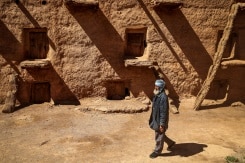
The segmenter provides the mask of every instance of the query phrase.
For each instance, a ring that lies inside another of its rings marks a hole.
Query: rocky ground
[[[179,110],[179,114],[170,114],[170,123],[167,135],[177,142],[172,151],[167,151],[165,146],[162,155],[154,160],[148,158],[154,147],[154,132],[148,126],[148,120],[150,113],[149,108],[136,100],[111,101],[101,100],[87,100],[81,101],[81,105],[76,106],[68,105],[58,105],[54,106],[48,103],[32,105],[21,109],[9,114],[0,113],[0,128],[1,132],[0,143],[0,162],[8,163],[17,162],[46,162],[104,162],[108,163],[115,162],[137,162],[141,163],[154,162],[168,162],[172,163],[187,162],[209,162],[211,163],[224,162],[227,156],[235,156],[241,160],[245,156],[238,155],[244,152],[245,144],[245,105],[240,105],[225,107],[218,106],[220,105],[204,107],[204,110],[196,111],[192,110],[194,100],[182,100]]]

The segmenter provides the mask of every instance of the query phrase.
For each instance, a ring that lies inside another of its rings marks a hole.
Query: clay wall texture
[[[0,103],[3,103],[9,88],[9,76],[17,73],[19,81],[17,98],[20,103],[30,103],[32,96],[33,83],[48,83],[50,87],[50,98],[57,103],[76,101],[85,97],[92,97],[96,96],[107,97],[110,86],[120,84],[129,90],[131,96],[135,97],[144,96],[151,98],[153,94],[154,82],[156,78],[152,70],[146,66],[125,66],[126,29],[146,27],[146,45],[143,56],[138,58],[139,61],[151,61],[158,64],[172,94],[184,98],[197,95],[205,79],[215,53],[218,40],[218,32],[224,29],[227,22],[230,7],[236,1],[230,0],[184,0],[179,8],[170,9],[165,6],[154,7],[154,1],[146,0],[100,0],[98,8],[92,5],[87,7],[77,5],[73,6],[66,5],[62,0],[47,0],[45,5],[42,1],[20,0],[18,4],[13,0],[0,0],[0,7]],[[48,38],[47,57],[51,64],[49,68],[21,68],[21,62],[26,61],[24,28],[42,28],[46,29]],[[229,81],[232,99],[245,100],[244,89],[244,78],[245,74],[244,67],[232,67],[218,72],[217,79]],[[245,38],[245,11],[240,11],[234,26]],[[245,53],[240,55],[240,59],[245,59]],[[215,98],[215,94],[210,96]]]

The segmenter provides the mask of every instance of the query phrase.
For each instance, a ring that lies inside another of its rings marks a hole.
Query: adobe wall
[[[58,103],[62,101],[77,101],[82,98],[86,97],[99,96],[106,97],[108,93],[107,90],[109,82],[123,82],[130,92],[132,97],[145,96],[151,98],[154,85],[155,77],[153,71],[149,67],[143,66],[130,66],[126,67],[124,64],[125,54],[125,29],[128,28],[143,26],[147,28],[146,39],[146,46],[144,50],[144,55],[138,60],[145,60],[154,62],[159,68],[164,77],[173,96],[186,97],[195,96],[201,87],[206,77],[209,67],[212,63],[212,58],[216,49],[218,30],[223,30],[226,24],[230,6],[234,2],[230,0],[184,0],[182,7],[171,10],[161,7],[153,8],[154,2],[149,0],[135,0],[115,1],[107,0],[99,1],[99,8],[68,6],[61,0],[52,1],[48,0],[46,4],[42,4],[42,1],[22,0],[17,4],[12,0],[1,0],[0,5],[1,9],[0,14],[0,30],[1,34],[0,41],[0,78],[1,82],[0,89],[0,103],[4,103],[4,100],[9,87],[8,79],[10,74],[14,73],[19,76],[19,84],[17,98],[21,103],[29,103],[31,94],[31,84],[37,82],[46,82],[50,84],[50,95],[53,100]],[[23,28],[41,28],[46,27],[49,43],[47,58],[52,65],[48,68],[39,68],[27,69],[21,67],[21,62],[25,60],[24,44],[23,37]],[[242,68],[240,73],[245,74]],[[237,96],[244,95],[240,92]]]

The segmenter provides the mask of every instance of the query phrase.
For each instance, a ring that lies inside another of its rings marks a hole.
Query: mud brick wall
[[[96,1],[90,2],[77,1],[71,5],[64,3],[67,1],[57,0],[36,1],[28,0],[1,0],[0,5],[0,77],[1,82],[0,89],[0,103],[3,103],[9,88],[7,76],[14,73],[19,75],[19,86],[17,98],[20,103],[30,103],[34,98],[36,84],[48,83],[48,91],[50,98],[56,103],[73,101],[78,102],[80,98],[97,96],[108,97],[108,91],[114,82],[116,92],[120,93],[122,88],[127,90],[131,96],[136,97],[143,96],[152,97],[155,78],[152,69],[146,66],[125,66],[124,61],[126,57],[127,39],[126,29],[135,29],[146,28],[143,56],[134,58],[139,61],[144,60],[151,61],[159,67],[173,94],[181,98],[194,96],[198,93],[207,74],[209,67],[212,63],[212,58],[215,53],[218,39],[218,31],[223,30],[226,24],[230,6],[236,1],[228,0],[184,0],[177,4],[172,2],[168,5],[155,5],[162,1],[138,0],[99,0],[97,5]],[[27,37],[25,31],[31,29],[46,29],[48,45],[45,49],[46,59],[50,61],[50,67],[42,68],[38,66],[31,68],[21,68],[21,63],[28,59]],[[239,28],[244,28],[244,12],[239,16],[235,26]],[[237,92],[234,98],[245,95],[241,92]],[[244,69],[238,69],[239,73],[244,76]],[[227,71],[220,77],[226,79]],[[232,81],[234,85],[239,85],[237,81]],[[244,90],[244,85],[238,88]]]

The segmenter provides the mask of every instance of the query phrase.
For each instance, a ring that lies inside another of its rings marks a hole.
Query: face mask
[[[161,92],[158,90],[154,89],[154,92],[153,90],[154,95],[157,95]]]

